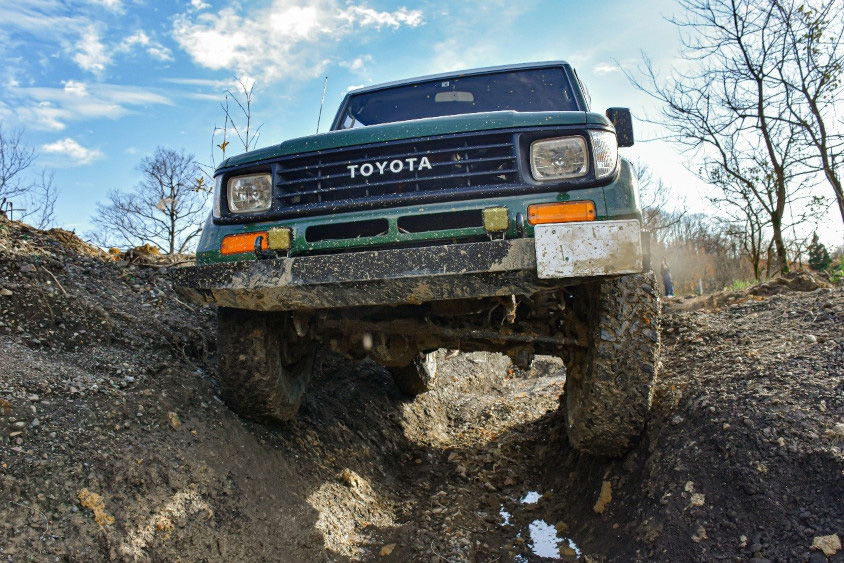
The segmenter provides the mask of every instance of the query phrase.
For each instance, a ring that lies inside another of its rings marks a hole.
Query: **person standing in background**
[[[666,260],[663,256],[662,263],[660,269],[661,274],[665,290],[665,297],[673,297],[674,295],[673,281],[669,265],[668,265]]]

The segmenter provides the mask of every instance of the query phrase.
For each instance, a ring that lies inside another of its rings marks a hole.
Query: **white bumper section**
[[[643,255],[640,223],[636,220],[620,220],[536,225],[535,230],[535,243],[538,277],[546,279],[613,275],[643,272]]]

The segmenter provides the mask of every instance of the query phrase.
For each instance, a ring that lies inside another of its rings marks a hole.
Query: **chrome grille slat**
[[[509,149],[512,148],[512,142],[483,145],[478,145],[462,148],[470,148],[476,150],[483,150],[503,148]],[[342,163],[338,162],[330,163],[338,166],[342,164],[344,167],[351,164],[360,164],[372,160],[372,156],[368,157],[362,157],[355,160],[344,160]],[[298,167],[286,167],[284,170],[285,173],[294,173],[314,169],[314,165],[307,165]],[[428,154],[433,154],[454,152],[453,148],[431,150]],[[412,153],[408,152],[408,156]]]
[[[347,172],[344,174],[335,174],[337,175],[325,174],[310,178],[302,178],[294,180],[276,182],[276,186],[281,187],[289,185],[297,185],[308,182],[317,182],[325,180],[336,180],[342,178],[349,178],[351,181],[351,174]],[[470,164],[476,164],[490,162],[500,162],[503,164],[509,164],[512,158],[508,157],[491,157],[472,160]],[[468,161],[459,161],[454,163],[449,162],[443,163],[432,163],[432,168],[441,168],[457,164],[464,164]],[[487,171],[483,173],[493,173],[500,174],[503,170],[497,169],[494,171]],[[516,172],[515,167],[508,172]]]
[[[420,139],[404,142],[343,149],[301,156],[283,157],[275,167],[275,196],[286,209],[336,202],[339,208],[371,198],[383,198],[402,193],[433,194],[458,189],[519,185],[519,175],[512,133],[486,132],[442,137]],[[375,170],[368,176],[364,176],[359,168],[367,163],[372,164]],[[403,163],[401,171],[396,173],[389,170],[389,164],[397,160]],[[418,167],[423,157],[427,158],[431,166],[420,171]],[[386,163],[383,174],[379,174],[376,163]],[[416,159],[413,171],[409,170],[408,159]],[[354,179],[349,166],[357,166]]]
[[[276,197],[287,198],[303,195],[328,194],[345,190],[349,190],[366,188],[372,186],[372,184],[367,184],[360,183],[351,185],[329,188],[305,190],[298,192]],[[438,176],[433,176],[426,178],[426,181],[435,181],[461,177],[494,176],[500,176],[504,174],[509,174],[516,173],[518,169],[513,169],[479,172],[475,172],[458,175]],[[418,184],[418,182],[395,182],[394,185],[407,184]]]

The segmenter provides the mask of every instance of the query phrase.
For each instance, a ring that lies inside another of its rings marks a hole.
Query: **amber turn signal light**
[[[255,239],[260,236],[262,237],[261,248],[265,250],[268,248],[268,237],[267,232],[253,232],[233,235],[228,235],[223,238],[220,249],[221,255],[228,255],[242,253],[253,252],[255,245]]]
[[[530,205],[527,210],[528,212],[528,221],[531,225],[555,223],[560,223],[580,221],[592,221],[596,219],[596,211],[594,202],[590,201],[572,201],[574,202],[552,203]]]

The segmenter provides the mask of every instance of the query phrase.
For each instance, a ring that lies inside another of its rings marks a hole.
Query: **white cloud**
[[[131,112],[133,107],[151,105],[172,105],[171,101],[161,94],[140,88],[98,83],[86,83],[75,81],[66,81],[63,88],[17,88],[8,90],[9,97],[16,107],[17,120],[37,129],[60,131],[64,129],[68,122],[88,119],[107,118],[116,119]]]
[[[165,47],[157,44],[148,47],[146,51],[148,55],[157,60],[164,62],[172,61],[173,59],[171,51]]]
[[[225,92],[228,90],[239,92],[241,87],[236,80],[229,79],[225,80],[220,80],[200,78],[165,78],[161,81],[187,87],[178,89],[178,96],[193,100],[216,102],[215,105],[223,102]]]
[[[620,72],[620,67],[616,64],[599,63],[593,70],[596,74],[601,75],[612,74],[610,73]]]
[[[340,65],[352,71],[359,72],[363,70],[365,66],[373,61],[373,57],[370,55],[364,55],[359,57],[358,57],[351,61],[345,62],[341,62]]]
[[[171,51],[158,42],[153,40],[143,31],[138,31],[124,38],[116,48],[117,52],[130,52],[136,48],[141,48],[145,50],[148,55],[157,60],[164,61],[173,61]]]
[[[85,83],[72,80],[68,80],[63,83],[65,92],[79,96],[88,96],[87,87]]]
[[[32,63],[37,53],[43,56],[42,65],[54,65],[55,54],[61,54],[83,70],[101,79],[114,63],[116,55],[141,50],[155,60],[166,62],[174,60],[171,51],[155,39],[154,35],[143,31],[127,32],[122,24],[120,14],[125,10],[124,2],[120,0],[85,0],[74,2],[58,0],[0,0],[0,20],[4,24],[0,34],[0,54],[13,49],[30,49],[34,39],[49,46],[50,53],[35,51],[28,59]],[[104,15],[102,8],[112,13]]]
[[[526,62],[512,58],[517,50],[509,38],[514,36],[513,26],[522,25],[519,18],[535,9],[536,0],[520,0],[516,2],[509,0],[477,0],[453,3],[447,13],[440,15],[440,20],[434,24],[443,30],[443,39],[432,46],[435,57],[431,57],[425,71],[430,73],[489,66],[511,62]]]
[[[17,108],[16,112],[22,121],[28,121],[32,123],[37,127],[50,130],[59,131],[63,130],[66,126],[64,122],[68,116],[68,112],[61,109],[48,102],[42,102],[33,106]]]
[[[122,0],[85,0],[90,4],[102,7],[111,11],[118,12],[122,11],[123,6],[122,4]]]
[[[65,156],[77,165],[85,165],[101,158],[105,155],[97,149],[89,149],[82,146],[76,141],[70,138],[65,138],[54,142],[42,145],[41,149],[44,153]]]
[[[111,56],[109,55],[105,46],[100,40],[100,34],[93,25],[88,27],[79,40],[75,45],[75,52],[73,59],[82,69],[93,73],[98,76],[102,74],[107,66],[111,63]]]
[[[134,46],[139,45],[144,46],[148,45],[150,41],[148,36],[142,31],[138,31],[133,34],[126,37],[120,44],[119,48],[126,50],[131,50]]]
[[[268,7],[243,14],[239,7],[228,7],[216,12],[188,13],[175,17],[172,36],[197,64],[215,70],[228,70],[239,74],[248,73],[269,81],[289,76],[302,77],[319,76],[326,62],[324,50],[336,46],[339,40],[357,33],[385,28],[416,27],[423,24],[422,11],[403,8],[389,12],[349,3],[344,5],[337,0],[273,0]]]
[[[184,98],[201,101],[206,101],[220,103],[223,98],[221,94],[192,93],[183,94]]]
[[[164,78],[163,81],[165,82],[182,85],[201,87],[205,87],[215,89],[222,91],[232,86],[232,80],[218,80],[202,78]]]
[[[418,10],[410,11],[403,7],[394,12],[380,12],[364,6],[350,6],[345,12],[341,13],[341,17],[345,19],[351,24],[357,24],[364,27],[372,26],[379,30],[383,27],[390,27],[396,30],[403,25],[411,27],[417,27],[423,23],[422,13]]]
[[[206,9],[210,7],[210,5],[206,3],[202,0],[191,0],[191,5],[193,9],[197,10],[201,10]]]
[[[25,31],[41,38],[61,38],[69,32],[77,36],[90,22],[80,15],[67,15],[65,7],[61,2],[52,0],[28,0],[24,2],[13,0],[0,0],[0,12],[3,16],[3,24],[5,29],[17,29]]]

